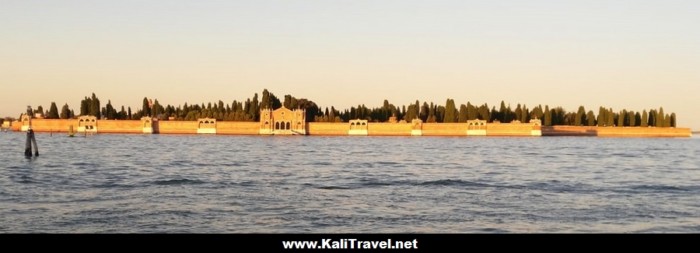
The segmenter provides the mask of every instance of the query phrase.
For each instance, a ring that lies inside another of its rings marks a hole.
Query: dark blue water
[[[700,232],[700,139],[644,139],[567,137],[517,138],[345,137],[283,137],[124,135],[99,135],[71,138],[60,135],[37,134],[41,156],[30,160],[23,157],[25,134],[0,132],[0,233],[13,233],[162,233],[259,233],[313,232],[317,233],[414,232],[460,233],[483,232]]]

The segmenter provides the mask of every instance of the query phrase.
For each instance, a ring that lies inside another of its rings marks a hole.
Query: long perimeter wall
[[[514,124],[487,124],[485,128],[485,136],[590,136],[613,137],[692,137],[691,129],[687,128],[623,127],[545,126],[534,126],[530,124]],[[366,136],[410,136],[417,130],[409,123],[377,123],[369,122],[366,127]],[[137,120],[97,120],[97,133],[144,133],[144,122]],[[423,123],[419,130],[422,136],[467,136],[467,123]],[[197,134],[201,124],[196,121],[159,121],[153,123],[153,132],[163,134]],[[215,124],[215,133],[227,135],[259,135],[260,126],[259,122],[240,122],[220,121]],[[77,132],[78,124],[78,119],[32,119],[32,129],[37,132],[68,132],[71,126]],[[350,127],[349,123],[334,123],[312,122],[307,124],[308,135],[344,136],[349,135]],[[21,131],[22,122],[13,122],[10,130]]]
[[[542,127],[542,136],[589,136],[612,137],[691,137],[692,133],[690,128],[676,128],[638,127],[607,127],[585,126],[552,126],[548,127]]]

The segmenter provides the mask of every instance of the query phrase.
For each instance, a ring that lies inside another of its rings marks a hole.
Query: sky
[[[420,100],[444,104],[448,97],[458,103],[499,105],[503,99],[514,108],[516,104],[562,106],[568,111],[576,111],[580,105],[597,113],[600,106],[639,111],[663,107],[665,112],[677,112],[679,126],[700,130],[700,0],[667,0],[661,1],[635,0],[503,1],[321,0],[187,1],[97,0],[75,1],[0,0],[0,116],[18,117],[27,105],[49,107],[50,103],[66,104],[78,112],[80,99],[95,92],[104,105],[109,100],[116,106],[140,108],[143,97],[156,98],[162,104],[173,104],[244,100],[266,88],[281,98],[286,94],[313,100],[319,105],[345,109],[358,104],[379,108],[385,98],[397,106]]]

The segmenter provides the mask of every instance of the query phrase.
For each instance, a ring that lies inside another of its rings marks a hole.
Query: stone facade
[[[203,118],[198,120],[197,134],[215,134],[217,133],[216,128],[216,122],[217,120],[213,118]]]
[[[157,133],[155,125],[157,125],[157,120],[153,118],[149,117],[143,117],[142,116],[141,121],[143,128],[142,132],[148,134]]]
[[[542,136],[541,126],[542,124],[541,120],[537,119],[532,119],[528,122],[532,125],[533,125],[533,129],[531,131],[531,136]]]
[[[486,131],[487,129],[487,121],[483,120],[468,120],[467,123],[467,135],[470,136],[484,136],[488,133]]]
[[[262,109],[260,115],[260,129],[259,134],[269,135],[267,134],[276,135],[307,135],[307,129],[305,116],[306,116],[305,110],[298,109],[292,110],[285,107],[281,107],[273,111],[269,109]]]
[[[368,120],[361,120],[357,119],[355,120],[351,120],[349,121],[350,127],[348,131],[348,135],[364,135],[364,136],[368,135]]]
[[[423,135],[422,131],[422,127],[423,123],[421,119],[413,119],[411,123],[412,124],[411,127],[412,127],[411,134],[413,136],[421,136]]]
[[[98,129],[97,122],[97,117],[93,116],[79,116],[78,119],[78,132],[80,132],[97,133]]]
[[[21,125],[20,129],[24,132],[28,131],[28,130],[30,127],[30,117],[26,114],[22,114],[20,119]]]

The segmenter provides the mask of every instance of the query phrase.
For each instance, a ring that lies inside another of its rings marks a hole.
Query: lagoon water
[[[160,135],[98,135],[70,138],[62,134],[37,134],[41,157],[28,159],[23,156],[25,135],[21,133],[0,133],[0,233],[384,233],[499,233],[700,232],[700,138],[666,139],[562,137],[523,138],[403,137],[299,137]]]

